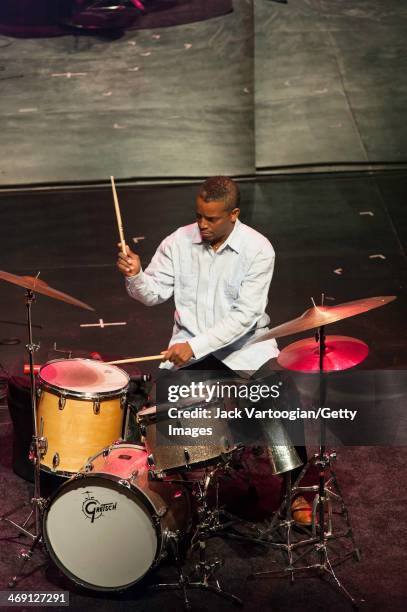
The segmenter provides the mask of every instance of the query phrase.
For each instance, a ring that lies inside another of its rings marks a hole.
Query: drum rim
[[[125,441],[119,442],[115,441],[108,446],[104,448],[88,458],[82,465],[79,470],[74,470],[70,471],[66,470],[60,470],[54,469],[44,464],[40,463],[40,470],[41,470],[47,473],[65,479],[60,485],[61,486],[67,482],[67,480],[71,479],[76,476],[84,474],[85,475],[91,472],[86,472],[85,467],[88,464],[101,454],[108,448],[114,449],[120,446],[127,446],[136,447],[144,452],[146,450],[144,446]],[[50,495],[50,500],[52,497]]]
[[[55,470],[50,467],[45,465],[45,464],[40,463],[40,470],[52,475],[59,477],[64,478],[64,482],[61,482],[61,486],[63,483],[64,485],[67,480],[71,478],[79,472],[75,471],[71,471],[71,472],[64,470]]]
[[[87,358],[74,358],[70,359],[64,358],[47,361],[47,363],[42,365],[37,375],[38,385],[39,390],[45,389],[55,395],[62,395],[65,397],[83,400],[101,400],[119,397],[126,394],[130,383],[130,376],[128,373],[114,365],[106,364],[116,369],[122,373],[127,380],[126,385],[110,391],[100,392],[84,392],[67,389],[61,386],[53,385],[42,378],[41,373],[44,368],[51,364],[64,361],[79,361],[83,362],[84,361],[103,364],[104,362]]]
[[[43,541],[47,551],[52,560],[59,569],[73,582],[78,585],[82,586],[91,590],[111,592],[124,590],[129,588],[142,580],[157,564],[160,558],[163,548],[165,537],[165,533],[161,528],[161,522],[154,519],[158,512],[148,497],[144,494],[142,490],[129,483],[129,487],[120,483],[121,479],[114,475],[102,472],[88,473],[79,473],[74,477],[63,483],[54,491],[48,499],[43,513],[42,522],[42,529]],[[89,477],[93,478],[98,477],[102,480],[106,479],[117,484],[119,489],[123,490],[132,497],[148,501],[147,509],[150,513],[151,522],[157,537],[157,544],[154,559],[152,563],[143,574],[133,581],[120,586],[108,587],[96,585],[83,580],[68,570],[55,553],[47,531],[46,519],[53,502],[59,496],[61,490],[69,487],[70,484],[80,482]]]
[[[142,451],[147,453],[145,446],[127,441],[124,440],[120,441],[115,441],[110,444],[88,458],[81,469],[78,473],[78,475],[82,475],[82,474],[86,475],[92,472],[83,471],[87,465],[91,463],[99,456],[103,454],[107,450],[109,449],[109,455],[111,451],[120,447],[128,447],[135,448]],[[104,474],[104,472],[100,472],[100,473]]]
[[[152,473],[156,477],[162,474],[170,476],[174,473],[178,473],[183,474],[193,470],[208,467],[216,463],[216,461],[224,456],[230,455],[239,449],[239,444],[226,453],[220,453],[217,455],[207,459],[202,460],[198,462],[171,467],[156,469],[154,469],[152,465],[149,469]]]

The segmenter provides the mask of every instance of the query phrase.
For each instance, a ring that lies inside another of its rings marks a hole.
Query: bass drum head
[[[158,553],[159,545],[159,534],[154,526],[152,517],[153,509],[146,496],[119,484],[107,476],[101,477],[92,475],[63,484],[55,495],[44,515],[44,539],[48,550],[56,565],[73,581],[89,588],[99,590],[118,590],[126,588],[139,581],[153,565]]]

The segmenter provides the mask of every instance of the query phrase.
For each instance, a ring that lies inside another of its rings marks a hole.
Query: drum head
[[[40,381],[51,387],[70,392],[89,394],[101,394],[119,391],[127,386],[129,381],[129,377],[127,373],[113,365],[108,365],[99,361],[84,359],[64,359],[52,361],[46,364],[40,369],[39,376]]]
[[[142,493],[138,494],[108,478],[97,475],[68,482],[61,487],[52,501],[44,516],[44,539],[51,557],[64,573],[76,582],[86,587],[101,590],[114,590],[128,587],[142,578],[148,571],[156,559],[158,548],[158,535],[152,520],[152,512],[147,499]]]

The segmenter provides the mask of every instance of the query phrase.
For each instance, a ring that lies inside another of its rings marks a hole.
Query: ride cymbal
[[[33,292],[43,294],[47,296],[70,304],[87,310],[94,311],[95,309],[87,304],[67,294],[52,288],[45,282],[36,277],[26,276],[18,276],[4,271],[0,271],[0,279],[33,291]]]
[[[268,339],[286,336],[316,328],[347,318],[352,317],[357,315],[382,306],[396,299],[397,296],[379,296],[377,297],[365,298],[349,302],[334,306],[315,306],[305,311],[301,316],[291,320],[273,328],[267,332],[257,337],[251,344],[257,343]]]

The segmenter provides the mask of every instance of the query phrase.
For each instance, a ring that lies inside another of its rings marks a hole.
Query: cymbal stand
[[[350,602],[354,608],[358,608],[358,603],[337,577],[333,568],[351,557],[360,560],[360,551],[356,546],[346,507],[334,472],[331,465],[332,461],[336,457],[336,453],[328,453],[326,449],[326,432],[324,419],[320,418],[320,435],[318,452],[304,467],[293,486],[291,482],[291,474],[286,474],[286,489],[284,499],[269,527],[263,533],[263,537],[269,538],[269,543],[273,548],[278,548],[287,554],[287,564],[280,569],[254,573],[248,577],[251,579],[273,577],[289,577],[293,583],[297,572],[317,571],[318,575],[331,577],[335,586]],[[293,520],[291,510],[292,499],[300,492],[315,492],[312,514],[311,532]],[[326,403],[327,379],[324,369],[325,341],[324,326],[320,326],[315,338],[319,344],[319,404],[322,409]],[[328,549],[329,543],[340,538],[350,538],[353,548],[331,561]],[[332,501],[338,501],[341,507],[340,513],[344,518],[347,528],[345,532],[336,534],[333,532]],[[317,486],[297,486],[311,466],[316,466],[319,474]],[[284,542],[279,543],[272,540],[276,532],[282,529],[285,533]],[[316,555],[316,562],[311,561],[306,565],[297,565],[311,554]],[[294,524],[297,531],[305,535],[305,539],[296,539],[293,532]],[[299,547],[304,547],[303,552],[295,554]],[[328,469],[331,477],[327,480]]]
[[[183,571],[179,550],[180,534],[168,534],[169,548],[178,573],[178,581],[173,583],[158,583],[150,588],[155,591],[162,590],[179,590],[183,592],[185,610],[191,610],[191,603],[188,597],[188,589],[195,589],[208,591],[241,607],[243,603],[241,599],[234,595],[223,590],[218,580],[215,576],[215,572],[224,564],[223,559],[217,558],[208,561],[206,541],[213,535],[213,526],[214,514],[208,502],[208,491],[215,473],[221,466],[217,465],[213,470],[206,470],[203,479],[191,482],[183,481],[185,485],[192,484],[194,496],[197,502],[198,523],[190,545],[190,553],[197,547],[199,551],[199,561],[195,565],[191,575],[186,575]]]
[[[33,343],[31,311],[32,304],[35,300],[35,295],[32,289],[26,289],[26,296],[28,343],[26,346],[29,357],[32,418],[33,433],[29,456],[34,466],[34,493],[30,502],[31,510],[24,522],[20,525],[9,518],[13,514],[20,508],[27,505],[27,503],[20,505],[1,516],[0,520],[10,524],[21,533],[32,539],[31,546],[26,550],[22,550],[19,555],[21,562],[18,572],[11,578],[8,584],[9,588],[14,587],[22,575],[26,562],[31,559],[37,546],[42,542],[42,527],[41,523],[42,513],[46,500],[41,497],[40,484],[40,458],[41,454],[46,448],[46,440],[42,435],[42,431],[43,423],[41,426],[40,437],[38,434],[36,396],[34,368],[34,354],[40,346]],[[27,529],[33,517],[35,522],[31,528],[32,532]]]

